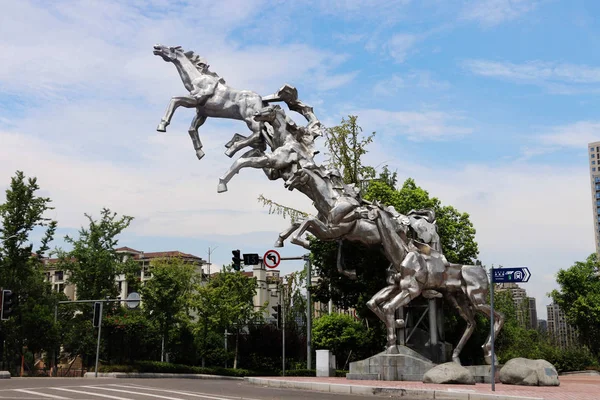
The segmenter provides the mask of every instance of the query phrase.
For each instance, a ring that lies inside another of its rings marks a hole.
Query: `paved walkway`
[[[491,392],[491,384],[459,385],[426,384],[419,382],[397,381],[368,381],[348,380],[344,378],[287,377],[246,378],[252,383],[265,386],[294,388],[330,392],[364,394],[387,394],[393,396],[404,396],[410,398],[426,399],[491,400],[541,399],[554,400],[600,400],[600,376],[576,375],[560,376],[560,387],[533,387],[496,384],[496,392]]]

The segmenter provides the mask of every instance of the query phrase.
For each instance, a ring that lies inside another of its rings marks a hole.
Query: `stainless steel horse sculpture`
[[[275,245],[280,248],[290,235],[292,243],[308,248],[310,243],[302,237],[307,231],[324,241],[347,240],[380,247],[390,262],[388,283],[368,301],[368,307],[383,321],[387,329],[387,353],[398,352],[396,344],[396,328],[403,326],[404,321],[395,319],[396,311],[418,297],[443,297],[452,303],[468,325],[451,357],[459,364],[459,354],[475,328],[474,314],[479,311],[490,318],[492,310],[487,301],[489,286],[486,270],[482,267],[449,263],[443,255],[435,221],[435,214],[430,210],[415,210],[406,215],[399,214],[392,206],[386,207],[363,200],[358,190],[351,185],[346,185],[337,171],[317,165],[314,160],[314,140],[321,135],[321,125],[311,107],[299,101],[295,87],[285,85],[272,95],[264,97],[252,92],[233,90],[219,76],[209,70],[206,62],[192,52],[184,52],[181,48],[156,45],[153,52],[177,67],[183,82],[190,95],[173,98],[157,129],[163,132],[171,119],[176,108],[180,106],[196,108],[196,115],[189,129],[198,159],[204,155],[197,131],[208,117],[226,118],[244,120],[251,131],[249,138],[236,134],[226,146],[228,157],[247,145],[253,148],[237,160],[219,180],[218,192],[225,192],[230,179],[244,167],[262,168],[270,180],[283,179],[285,189],[299,191],[311,199],[317,211],[317,215],[294,223],[285,231],[280,233]],[[287,116],[281,107],[268,103],[284,101],[290,110],[300,113],[308,122],[307,126],[299,126]],[[505,321],[503,315],[495,311],[494,330],[496,337]],[[486,362],[491,363],[491,336],[483,346]],[[341,265],[341,249],[338,258],[338,271],[351,278],[357,278],[354,271],[345,271]]]

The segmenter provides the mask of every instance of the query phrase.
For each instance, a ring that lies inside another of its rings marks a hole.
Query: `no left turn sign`
[[[275,268],[280,264],[281,258],[280,254],[275,250],[269,250],[264,254],[263,258],[263,262],[266,267],[271,268]]]

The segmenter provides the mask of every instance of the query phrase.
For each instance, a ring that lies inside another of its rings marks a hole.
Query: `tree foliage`
[[[600,356],[600,286],[599,261],[596,253],[592,253],[584,262],[577,262],[568,269],[561,269],[557,275],[557,282],[560,287],[559,290],[554,290],[549,294],[564,312],[567,320],[577,331],[581,341],[598,356]]]
[[[354,184],[360,187],[363,181],[370,179],[375,177],[375,168],[363,164],[362,158],[367,152],[367,145],[371,143],[376,132],[374,132],[367,136],[362,136],[362,129],[357,123],[358,117],[349,115],[347,120],[344,117],[339,125],[326,129],[326,144],[328,149],[329,161],[329,165],[341,171],[344,182],[348,184]]]
[[[0,343],[4,340],[6,352],[3,357],[10,368],[25,345],[31,351],[51,350],[57,343],[59,332],[53,321],[54,306],[58,300],[62,300],[61,294],[51,292],[51,287],[44,279],[44,267],[42,260],[54,235],[57,223],[44,216],[47,211],[52,210],[50,198],[38,196],[40,188],[36,178],[26,178],[23,172],[17,171],[6,191],[6,201],[0,205],[0,287],[12,290],[16,298],[16,303],[13,307],[13,312],[9,320],[2,322]],[[34,248],[32,238],[41,234],[38,248]]]
[[[73,247],[71,251],[58,250],[60,262],[59,266],[65,269],[69,274],[68,282],[77,287],[77,295],[79,299],[102,299],[108,296],[113,298],[118,295],[115,277],[131,268],[140,268],[131,258],[124,263],[121,255],[116,252],[118,241],[117,236],[123,232],[130,224],[134,217],[124,216],[117,218],[117,214],[104,207],[101,212],[101,219],[97,222],[89,214],[84,214],[89,223],[87,228],[80,228],[79,237],[75,239],[67,235],[64,240]]]
[[[355,359],[357,354],[361,354],[364,347],[367,341],[367,329],[361,322],[348,315],[334,313],[332,314],[324,315],[315,320],[313,325],[312,332],[313,343],[316,350],[323,349],[331,350],[336,357],[336,362],[339,368],[344,366],[346,360],[350,358]],[[353,353],[355,357],[351,357]]]
[[[183,259],[175,257],[152,260],[149,270],[152,277],[141,289],[144,311],[156,322],[163,337],[168,337],[170,330],[179,324],[189,320],[189,312],[192,306],[191,298],[196,285],[201,281],[201,275],[192,264],[186,263]],[[167,340],[166,349],[170,346]]]

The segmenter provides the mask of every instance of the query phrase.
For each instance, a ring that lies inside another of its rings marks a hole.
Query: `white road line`
[[[108,388],[104,386],[82,386],[84,387],[97,389],[110,391],[114,391],[124,393],[140,395],[158,398],[168,400],[185,400],[180,398],[174,397],[163,396],[149,393],[131,391],[119,389],[114,389]],[[231,400],[229,399],[220,398],[216,397],[209,397],[201,396],[203,397],[218,400]]]
[[[115,386],[134,389],[148,390],[164,392],[196,397],[215,400],[231,400],[231,397],[216,397],[212,394],[208,393],[188,392],[181,391],[160,389],[138,385],[134,386],[130,386],[118,384],[108,384],[111,386]],[[148,393],[130,392],[125,393],[133,393],[170,400],[174,399],[179,400],[183,400],[180,399],[162,396],[154,395]],[[112,390],[105,387],[101,387],[95,386],[95,388],[102,388],[106,390]],[[240,397],[233,397],[236,399],[240,399]],[[249,400],[255,400],[253,399],[246,399]]]
[[[76,393],[84,394],[94,396],[109,398],[115,400],[134,400],[132,399],[126,398],[113,396],[102,394],[90,392],[81,391],[77,390],[62,388],[56,387],[52,387],[48,389],[50,389],[66,391]]]
[[[43,397],[51,398],[56,399],[68,399],[68,398],[60,396],[48,394],[39,393],[31,390],[23,389],[12,389],[15,391],[22,392],[24,393],[37,395]]]

